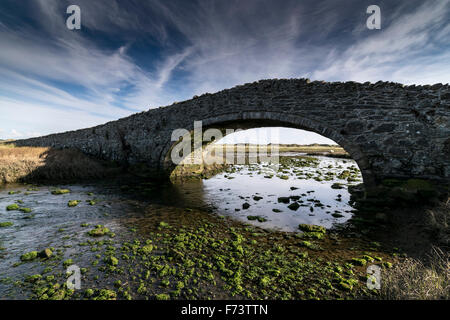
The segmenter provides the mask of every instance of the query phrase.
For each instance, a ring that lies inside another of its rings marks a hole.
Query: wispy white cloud
[[[34,30],[23,28],[13,30],[3,25],[0,29],[0,41],[2,45],[0,52],[0,116],[6,130],[1,134],[16,138],[30,136],[30,130],[16,130],[14,121],[25,122],[31,128],[40,127],[39,131],[45,134],[99,124],[106,121],[116,119],[148,108],[168,104],[174,99],[164,92],[164,86],[169,79],[173,70],[189,54],[189,50],[169,56],[164,61],[157,61],[158,65],[153,72],[148,72],[139,67],[127,54],[127,44],[115,50],[101,48],[91,41],[82,38],[75,32],[68,31],[65,27],[63,16],[56,11],[57,6],[56,2],[46,1],[42,5],[40,14],[45,27],[53,38],[47,40]],[[44,120],[38,124],[38,119]],[[45,114],[44,118],[39,116]]]
[[[361,9],[361,14],[354,15],[344,7],[329,1],[316,6],[315,1],[286,1],[282,7],[269,0],[247,1],[230,0],[225,2],[193,1],[168,2],[159,0],[143,1],[78,1],[82,9],[82,27],[112,38],[117,34],[120,39],[115,46],[107,47],[80,32],[69,31],[65,26],[65,1],[39,0],[34,3],[33,19],[45,31],[39,31],[25,25],[13,29],[0,20],[0,125],[4,131],[0,133],[3,137],[13,137],[12,129],[24,136],[28,133],[50,133],[95,125],[153,107],[165,105],[206,92],[213,92],[239,84],[266,78],[308,77],[319,80],[392,81],[407,83],[449,83],[450,65],[450,27],[448,23],[450,2],[441,0],[430,0],[414,8],[419,1],[409,1],[392,12],[382,12],[384,21],[381,31],[368,31],[365,27],[365,9],[359,0],[347,0],[348,7]],[[130,49],[138,41],[145,41],[149,47],[157,47],[161,53],[137,61]]]
[[[413,12],[402,15],[398,12],[393,15],[391,24],[387,28],[376,31],[372,34],[368,34],[366,30],[361,32],[366,35],[343,52],[334,52],[320,69],[313,72],[312,77],[320,79],[334,80],[375,81],[379,80],[400,82],[407,84],[425,84],[442,82],[447,84],[450,80],[450,70],[449,47],[450,29],[448,25],[448,18],[450,14],[450,2],[437,0],[425,2]]]

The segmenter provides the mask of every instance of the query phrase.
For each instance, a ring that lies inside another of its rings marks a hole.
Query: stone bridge
[[[450,86],[440,84],[420,86],[386,82],[371,83],[310,81],[306,79],[285,79],[281,80],[265,80],[238,86],[212,94],[207,94],[185,101],[147,111],[91,128],[17,141],[15,145],[46,146],[58,148],[76,148],[95,157],[131,165],[143,163],[156,172],[166,174],[173,168],[167,160],[171,149],[176,142],[170,140],[174,129],[183,128],[193,131],[194,121],[203,120],[203,130],[212,127],[220,129],[229,128],[250,128],[266,126],[278,126],[304,129],[318,133],[335,141],[347,150],[360,167],[366,185],[376,185],[385,178],[415,178],[441,181],[448,183],[450,176]]]

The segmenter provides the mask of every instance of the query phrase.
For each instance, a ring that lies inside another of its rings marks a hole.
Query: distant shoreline
[[[248,152],[251,150],[255,151],[260,148],[277,147],[279,152],[289,152],[304,153],[308,155],[333,155],[350,156],[343,148],[338,145],[314,144],[306,145],[284,144],[269,144],[265,145],[249,144],[215,144],[210,147],[215,150],[217,149],[224,148],[231,151],[231,150],[244,152]]]

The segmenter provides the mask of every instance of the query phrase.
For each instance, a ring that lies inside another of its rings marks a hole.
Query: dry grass
[[[58,150],[41,147],[16,147],[11,144],[0,144],[0,183],[26,182],[45,181],[63,181],[79,179],[99,178],[103,177],[117,169],[107,168],[98,161],[90,158],[79,151],[70,149]]]
[[[397,264],[391,269],[386,269],[382,274],[380,295],[379,298],[389,300],[427,300],[450,299],[450,270],[449,253],[434,247],[429,255],[428,262],[425,264],[418,260],[410,258],[406,258],[403,262]]]

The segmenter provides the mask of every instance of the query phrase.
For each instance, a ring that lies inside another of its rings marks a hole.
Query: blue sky
[[[298,0],[220,0],[197,1],[153,0],[148,1],[84,0],[1,0],[0,5],[0,138],[22,138],[88,127],[123,117],[138,112],[184,100],[206,92],[211,93],[240,84],[266,78],[293,78],[306,77],[313,80],[375,82],[380,80],[420,84],[448,83],[450,78],[450,0],[408,0],[384,1],[346,0],[342,1]],[[367,30],[366,25],[366,8],[373,4],[380,6],[382,21],[381,30]],[[66,7],[76,3],[81,9],[81,30],[68,30],[66,26]],[[297,141],[292,132],[282,130],[281,140],[291,143],[290,139]],[[305,142],[325,142],[310,135]]]

